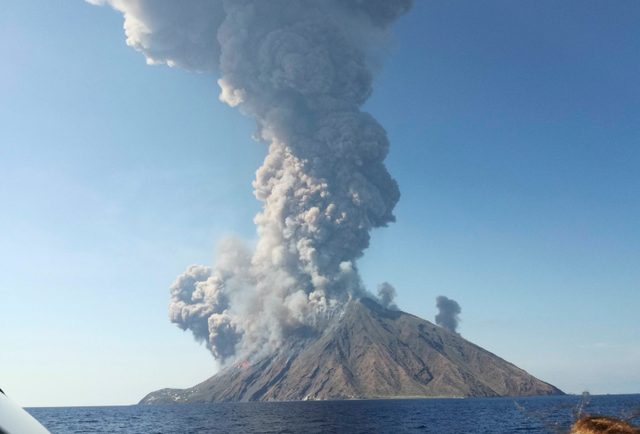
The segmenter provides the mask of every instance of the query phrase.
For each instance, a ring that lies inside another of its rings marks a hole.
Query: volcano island
[[[178,404],[185,403],[362,399],[528,396],[564,395],[561,390],[532,376],[525,371],[453,333],[408,313],[386,309],[370,299],[349,301],[342,316],[320,336],[306,335],[291,338],[275,353],[253,363],[228,366],[209,379],[189,389],[162,389],[148,394],[139,404]]]

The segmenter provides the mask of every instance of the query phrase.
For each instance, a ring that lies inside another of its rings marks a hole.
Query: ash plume
[[[221,100],[256,120],[255,140],[270,143],[269,152],[253,183],[255,197],[265,205],[254,220],[259,240],[253,252],[240,239],[230,238],[219,245],[214,268],[192,264],[171,286],[169,313],[171,321],[205,344],[221,363],[240,357],[245,358],[275,350],[289,333],[305,325],[314,325],[319,317],[335,315],[349,300],[366,294],[355,263],[369,245],[371,230],[395,221],[393,210],[400,197],[398,186],[383,164],[390,148],[386,132],[372,116],[359,109],[372,93],[372,73],[369,54],[389,37],[393,23],[410,10],[414,0],[200,0],[86,0],[94,4],[108,4],[124,14],[127,44],[144,54],[150,64],[164,63],[191,71],[220,73]],[[390,285],[379,294],[384,304],[390,305],[395,291]]]
[[[454,333],[458,334],[457,329],[460,322],[459,315],[461,312],[461,307],[455,300],[447,298],[446,296],[438,296],[436,299],[436,305],[439,311],[435,318],[436,324]]]
[[[377,291],[378,297],[382,306],[388,309],[395,310],[399,310],[393,301],[396,296],[396,291],[394,287],[389,282],[384,282],[378,286]]]

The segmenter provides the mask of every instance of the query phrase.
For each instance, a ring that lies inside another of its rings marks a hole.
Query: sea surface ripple
[[[115,434],[196,434],[219,433],[234,434],[301,433],[310,434],[347,433],[351,434],[382,433],[492,434],[503,433],[525,433],[529,434],[565,432],[572,420],[571,408],[564,407],[553,409],[564,404],[578,408],[584,399],[580,396],[557,397],[499,398],[400,400],[252,403],[238,403],[144,406],[40,408],[26,409],[54,434],[98,433]],[[621,417],[640,409],[640,395],[591,396],[585,412],[603,414]]]

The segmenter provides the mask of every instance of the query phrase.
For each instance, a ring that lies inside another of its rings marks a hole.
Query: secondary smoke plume
[[[378,286],[377,292],[379,299],[383,307],[393,310],[397,310],[397,307],[393,301],[396,295],[396,290],[389,282],[385,282]]]
[[[457,330],[460,321],[459,316],[461,312],[461,307],[456,301],[443,296],[438,296],[436,299],[436,305],[439,311],[435,318],[436,324],[454,333],[458,334]]]
[[[393,210],[400,197],[398,186],[383,164],[390,147],[386,132],[372,116],[359,109],[372,93],[372,76],[368,54],[389,36],[392,24],[411,9],[413,0],[104,0],[86,0],[94,4],[107,3],[124,14],[127,44],[144,53],[149,64],[164,63],[197,72],[220,72],[221,100],[256,120],[255,140],[270,142],[269,152],[253,183],[256,198],[264,203],[263,211],[254,218],[259,240],[254,252],[236,237],[225,241],[219,247],[214,268],[193,265],[171,285],[170,320],[183,329],[190,330],[222,362],[239,357],[245,358],[277,348],[287,335],[304,325],[314,325],[320,317],[335,315],[348,300],[365,294],[355,263],[369,244],[371,230],[394,221]],[[390,285],[379,293],[384,303],[390,305],[394,291]]]

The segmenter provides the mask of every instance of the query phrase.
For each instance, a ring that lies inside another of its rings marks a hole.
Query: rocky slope
[[[321,337],[300,337],[289,342],[278,352],[255,363],[229,367],[204,382],[189,389],[164,389],[151,393],[141,400],[139,404],[154,404],[241,401],[279,401],[435,397],[475,397],[559,395],[564,393],[551,385],[537,379],[521,369],[455,334],[407,313],[387,310],[371,300],[351,301],[341,319]]]

